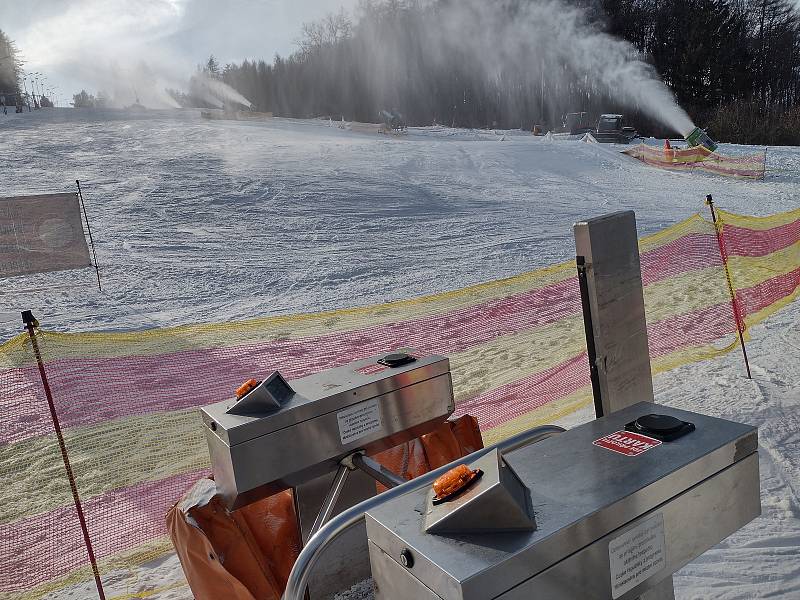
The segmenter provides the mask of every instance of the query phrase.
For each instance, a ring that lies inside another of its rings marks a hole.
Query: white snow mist
[[[208,103],[221,108],[227,105],[241,105],[248,108],[252,107],[251,102],[241,94],[227,84],[220,80],[209,77],[202,73],[198,73],[190,79],[189,88],[190,93]]]
[[[440,72],[446,73],[455,61],[468,68],[471,77],[491,82],[501,82],[506,89],[516,86],[540,90],[555,114],[584,109],[575,98],[575,88],[589,90],[589,96],[602,96],[648,115],[683,136],[694,128],[691,119],[677,104],[672,93],[659,78],[653,67],[646,63],[631,44],[602,32],[589,21],[586,11],[557,0],[495,0],[459,0],[426,4],[428,13],[421,27],[422,33],[414,48],[398,46],[401,35],[394,38],[384,30],[370,31],[369,26],[362,28],[371,50],[368,60],[372,78],[380,88],[392,90],[397,76],[420,50],[424,52],[426,61],[432,61]],[[424,87],[436,82],[414,83],[424,95]],[[379,92],[377,96],[392,97]]]

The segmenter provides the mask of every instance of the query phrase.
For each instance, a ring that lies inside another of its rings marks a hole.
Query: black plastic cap
[[[416,361],[417,359],[412,355],[405,353],[393,353],[386,356],[377,361],[379,363],[389,367],[396,368]]]
[[[642,416],[630,423],[626,424],[625,429],[627,431],[638,433],[666,442],[675,440],[695,430],[694,424],[683,421],[673,416],[660,414],[648,414]]]

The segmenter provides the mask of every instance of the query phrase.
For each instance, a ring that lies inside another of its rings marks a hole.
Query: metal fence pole
[[[31,311],[22,311],[23,322],[28,332],[36,359],[40,375],[56,434],[62,458],[66,471],[84,540],[100,600],[106,600],[95,556],[91,542],[79,495],[73,471],[69,459],[68,454],[59,421],[37,339],[35,329],[39,325]]]
[[[80,202],[86,223],[93,255],[94,263],[99,291],[102,291],[101,281],[98,263],[90,225],[82,193],[81,185],[79,180],[76,180],[77,189]]]
[[[728,264],[728,259],[725,247],[721,224],[717,217],[713,201],[712,195],[708,194],[706,198],[706,202],[710,208],[715,229],[720,253],[722,259],[729,292],[731,299],[740,343],[746,368],[748,380],[752,378],[746,347],[743,335],[745,326],[744,319],[738,304],[733,283]]]

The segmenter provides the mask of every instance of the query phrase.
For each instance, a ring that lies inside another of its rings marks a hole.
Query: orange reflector
[[[248,393],[254,388],[258,385],[258,381],[254,379],[249,379],[236,389],[236,396],[239,400]]]
[[[443,500],[457,494],[470,484],[479,473],[479,470],[472,471],[464,463],[450,470],[434,481],[433,486],[434,493],[436,494],[436,500]]]

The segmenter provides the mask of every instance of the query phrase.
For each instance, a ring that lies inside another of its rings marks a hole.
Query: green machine
[[[712,140],[705,131],[698,127],[696,127],[690,134],[685,137],[685,139],[690,147],[702,146],[713,152],[718,148],[717,143]]]

